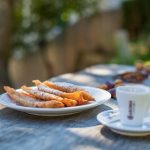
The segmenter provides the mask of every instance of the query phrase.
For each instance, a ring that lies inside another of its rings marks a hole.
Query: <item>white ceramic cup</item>
[[[150,104],[150,88],[146,86],[142,85],[125,85],[127,86],[123,86],[117,87],[116,91],[116,95],[119,107],[120,114],[120,118],[121,122],[123,125],[134,126],[141,126],[143,123],[144,117],[147,115]]]

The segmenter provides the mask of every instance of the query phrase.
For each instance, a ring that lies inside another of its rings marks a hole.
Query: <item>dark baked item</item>
[[[137,71],[133,72],[127,72],[120,75],[119,76],[120,79],[126,82],[131,83],[140,83],[144,81],[144,80],[148,78],[148,74],[146,72],[142,71]]]
[[[98,88],[106,90],[109,92],[110,92],[112,98],[116,98],[116,88],[120,86],[123,86],[124,84],[124,82],[120,79],[118,79],[113,82],[111,82],[107,81],[106,83],[102,84],[99,86],[98,87]]]

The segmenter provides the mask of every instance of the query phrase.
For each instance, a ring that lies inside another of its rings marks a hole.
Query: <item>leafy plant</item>
[[[134,47],[134,54],[136,59],[140,59],[145,60],[143,61],[149,60],[150,56],[150,14],[150,1],[148,0],[134,0],[130,1],[125,1],[122,6],[123,10],[123,28],[127,29],[128,30],[131,42],[130,44],[132,45],[136,45]]]
[[[49,41],[52,36],[58,32],[62,31],[66,26],[70,25],[70,21],[73,14],[75,19],[79,19],[77,18],[83,17],[90,13],[94,13],[97,9],[96,10],[97,5],[97,1],[95,0],[35,0],[27,0],[21,1],[17,0],[16,3],[14,13],[14,23],[15,23],[13,31],[14,31],[13,44],[13,50],[18,53],[20,54],[26,55],[38,50],[39,50],[39,46],[43,46],[47,41]]]

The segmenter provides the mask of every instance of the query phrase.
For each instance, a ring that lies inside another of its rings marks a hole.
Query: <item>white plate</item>
[[[150,124],[149,124],[150,122],[142,124],[144,125],[142,126],[134,127],[122,125],[119,118],[119,114],[118,110],[107,110],[109,111],[104,111],[98,114],[97,116],[97,120],[101,123],[109,128],[113,131],[120,134],[124,135],[133,136],[143,136],[150,135]],[[113,117],[110,117],[112,113],[113,114],[114,113]]]
[[[24,112],[31,114],[43,116],[54,116],[67,115],[77,113],[85,110],[90,109],[102,104],[111,98],[111,97],[110,93],[104,90],[103,90],[96,88],[84,86],[79,86],[89,92],[95,99],[95,102],[89,104],[78,106],[73,107],[59,108],[41,108],[25,107],[17,105],[11,101],[11,100],[7,94],[5,93],[0,96],[0,103],[4,105],[9,108],[10,108]],[[67,84],[68,86],[72,84]]]
[[[135,67],[131,66],[123,65],[118,65],[112,64],[110,65],[96,65],[89,67],[85,69],[85,72],[95,75],[100,76],[112,76],[119,75],[126,72],[135,71]]]

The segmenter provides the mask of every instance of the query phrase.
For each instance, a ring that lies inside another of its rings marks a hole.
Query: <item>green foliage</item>
[[[134,55],[135,59],[140,59],[144,61],[146,61],[150,59],[150,1],[148,0],[134,0],[130,1],[125,1],[123,4],[123,27],[129,31],[129,35],[131,40],[131,46],[133,43],[134,47]]]
[[[54,29],[55,27],[59,27],[62,30],[67,26],[69,25],[70,17],[72,13],[76,14],[76,16],[81,17],[86,16],[86,11],[87,13],[90,9],[94,13],[96,10],[97,4],[96,6],[97,2],[96,0],[21,0],[23,1],[17,0],[15,5],[14,14],[14,27],[13,32],[14,30],[13,45],[13,50],[21,51],[25,55],[31,52],[33,52],[39,49],[39,45],[42,46],[46,41],[47,43],[47,37],[48,33]]]
[[[147,36],[149,32],[150,33],[150,1],[148,0],[133,0],[131,1],[125,1],[123,4],[123,19],[124,17],[123,23],[123,27],[129,30],[130,36],[133,40],[134,39],[138,38],[141,34],[146,34]]]

